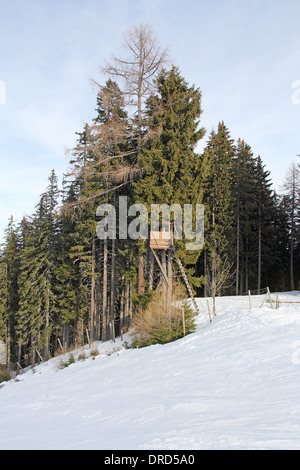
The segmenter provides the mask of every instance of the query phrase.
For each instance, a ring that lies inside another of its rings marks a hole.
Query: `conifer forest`
[[[88,342],[112,340],[134,326],[144,339],[139,345],[170,341],[181,336],[192,327],[192,310],[185,305],[186,324],[182,320],[182,309],[177,310],[177,301],[190,297],[179,266],[182,265],[195,296],[214,298],[221,295],[243,295],[249,291],[260,292],[268,286],[273,292],[300,289],[300,159],[295,155],[295,164],[286,170],[282,191],[278,195],[273,188],[269,170],[264,164],[262,155],[254,155],[250,142],[245,142],[242,136],[234,141],[220,111],[220,120],[212,130],[201,127],[202,95],[198,86],[188,83],[177,66],[172,64],[167,50],[162,48],[150,27],[141,25],[131,29],[126,33],[127,57],[114,57],[102,66],[103,83],[94,80],[95,104],[94,118],[77,131],[75,147],[70,150],[68,171],[59,179],[54,168],[49,176],[48,185],[40,196],[33,213],[16,222],[12,216],[8,223],[0,253],[0,340],[5,343],[7,367],[35,365],[41,358],[45,361],[60,351],[80,346]],[[97,235],[97,209],[100,204],[111,204],[120,212],[120,196],[126,196],[128,205],[141,203],[148,208],[153,204],[204,204],[204,244],[200,250],[187,251],[182,240],[175,240],[171,256],[162,250],[157,254],[150,249],[149,239],[122,237],[100,239]],[[199,152],[196,148],[205,141],[204,149]]]

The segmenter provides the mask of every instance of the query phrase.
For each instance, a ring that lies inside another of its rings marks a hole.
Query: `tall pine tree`
[[[236,249],[236,260],[235,264],[236,270],[235,275],[236,279],[235,288],[236,295],[244,293],[249,286],[250,265],[252,254],[250,251],[250,241],[252,238],[253,223],[255,219],[255,215],[257,200],[254,189],[255,183],[254,179],[256,163],[251,148],[244,140],[238,139],[236,146],[236,151],[233,162],[233,184],[235,216],[235,225],[236,231],[233,239]]]
[[[184,204],[193,204],[195,210],[195,204],[202,204],[202,182],[204,169],[202,160],[195,150],[197,144],[204,134],[204,129],[199,127],[199,120],[202,112],[201,107],[201,92],[193,86],[190,86],[182,76],[177,68],[173,66],[170,71],[162,71],[157,80],[157,94],[150,97],[147,102],[148,131],[148,138],[140,156],[140,161],[143,171],[143,177],[134,184],[135,201],[145,204],[151,213],[151,204],[166,204],[170,205],[177,204],[183,208]],[[186,251],[186,240],[175,240],[176,254],[188,268],[187,273],[191,281],[196,285],[197,281],[194,277],[194,266],[199,255],[199,251]]]
[[[5,231],[5,236],[0,259],[0,287],[1,291],[0,310],[1,311],[0,320],[2,336],[5,340],[6,350],[6,366],[9,368],[12,361],[16,360],[15,348],[14,347],[16,336],[16,315],[18,310],[19,300],[18,285],[19,263],[19,245],[18,230],[12,216]]]
[[[19,308],[17,314],[17,330],[19,341],[19,352],[23,346],[23,353],[19,358],[27,355],[27,360],[34,366],[36,359],[36,349],[43,350],[45,360],[49,358],[50,348],[50,341],[52,326],[52,319],[55,314],[55,299],[54,292],[55,278],[54,274],[57,252],[56,239],[57,235],[56,228],[56,213],[58,201],[58,192],[57,179],[53,170],[49,179],[49,185],[46,192],[42,194],[36,210],[24,233],[23,247],[20,259],[20,270],[18,279],[19,291]]]
[[[205,244],[204,263],[207,282],[206,294],[209,293],[213,299],[213,309],[215,314],[215,296],[221,294],[223,288],[227,285],[231,272],[231,266],[233,262],[233,256],[232,241],[234,237],[234,230],[233,225],[235,200],[234,196],[232,176],[233,176],[233,160],[235,152],[234,142],[224,122],[220,122],[218,126],[218,132],[212,131],[207,145],[204,152],[209,163],[209,172],[205,181],[205,194],[204,196],[206,220],[205,232]]]

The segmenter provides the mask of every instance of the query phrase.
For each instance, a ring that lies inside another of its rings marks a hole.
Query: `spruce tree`
[[[205,233],[205,272],[207,279],[209,293],[215,301],[215,295],[220,295],[227,283],[231,274],[231,268],[233,261],[233,254],[232,243],[234,236],[234,230],[233,226],[235,198],[233,188],[233,160],[235,153],[235,148],[233,139],[231,139],[229,131],[223,121],[218,124],[218,132],[212,131],[207,145],[204,152],[209,163],[209,171],[204,185],[205,189],[204,196],[206,220]],[[214,301],[213,308],[215,314],[215,302]]]
[[[61,305],[65,305],[65,312],[60,321],[63,326],[63,335],[64,347],[68,346],[70,333],[70,321],[74,319],[74,329],[71,333],[73,342],[75,341],[77,345],[83,345],[85,330],[89,325],[90,305],[94,292],[91,287],[93,267],[95,260],[92,253],[92,243],[96,235],[96,228],[94,199],[85,201],[95,194],[95,186],[92,178],[95,171],[95,157],[92,147],[94,138],[91,127],[86,123],[82,132],[78,134],[77,146],[72,151],[71,167],[69,186],[65,191],[61,218],[62,226],[62,242],[64,247],[61,256],[64,262],[57,272],[60,282],[60,299]],[[71,280],[71,286],[76,289],[76,294],[72,293],[72,299],[68,299],[68,286]],[[68,313],[67,308],[68,300],[72,300],[73,307]]]
[[[238,139],[236,146],[236,152],[233,161],[233,187],[235,206],[235,224],[236,230],[233,242],[236,248],[236,264],[235,262],[236,271],[235,275],[236,279],[236,295],[244,293],[249,288],[249,277],[251,269],[253,270],[252,258],[253,254],[250,250],[250,242],[252,238],[253,224],[255,218],[255,214],[257,201],[254,188],[256,183],[254,179],[255,177],[255,168],[256,164],[251,147],[243,140]]]
[[[272,262],[269,266],[267,275],[268,277],[268,284],[270,288],[275,291],[287,291],[290,287],[290,248],[289,225],[289,219],[290,213],[288,207],[289,205],[286,196],[282,195],[274,194],[275,208],[274,215],[272,240]],[[278,266],[280,266],[280,270],[278,270]]]
[[[97,99],[97,114],[91,126],[86,125],[77,146],[73,151],[73,158],[71,162],[74,170],[71,174],[73,178],[65,205],[68,217],[72,216],[75,222],[73,233],[70,235],[69,256],[77,267],[79,274],[79,287],[81,291],[81,300],[85,299],[80,310],[77,323],[82,331],[84,325],[89,331],[89,339],[104,339],[113,334],[116,316],[117,282],[118,276],[117,249],[115,240],[98,240],[96,233],[96,215],[97,207],[102,203],[112,203],[117,207],[118,188],[125,186],[132,173],[132,153],[129,141],[129,126],[126,112],[124,108],[124,98],[119,88],[115,82],[108,80],[105,86],[100,89]]]
[[[255,172],[253,190],[257,203],[253,222],[252,256],[256,263],[256,269],[257,289],[260,290],[263,282],[268,283],[267,275],[273,260],[273,250],[272,241],[274,233],[274,215],[276,208],[274,193],[272,189],[272,183],[270,177],[270,172],[266,170],[260,155],[256,160]]]
[[[286,175],[283,186],[286,202],[286,206],[288,210],[288,219],[290,246],[290,260],[289,264],[290,276],[290,289],[293,290],[299,281],[295,283],[296,276],[299,277],[299,265],[298,258],[294,255],[299,252],[299,218],[300,196],[300,174],[294,162]]]
[[[1,289],[0,314],[2,329],[2,337],[5,336],[6,350],[6,364],[9,368],[11,361],[16,361],[16,356],[14,347],[16,331],[16,314],[18,310],[19,299],[18,290],[19,256],[19,247],[18,230],[12,216],[9,221],[8,226],[5,231],[4,243],[3,243],[0,261],[1,279],[0,278]]]
[[[63,349],[66,351],[73,342],[74,344],[75,336],[74,322],[76,326],[77,315],[78,315],[80,292],[78,286],[78,280],[79,276],[77,267],[74,263],[70,256],[70,249],[72,245],[72,238],[75,231],[76,222],[72,216],[65,214],[62,210],[58,213],[57,220],[58,225],[57,248],[57,260],[54,273],[55,279],[55,293],[57,309],[56,314],[54,318],[55,328],[57,339],[62,338]],[[64,179],[62,194],[62,207],[67,201],[67,197],[65,185],[66,184]],[[72,190],[70,190],[69,198],[69,202],[74,202],[72,195]]]
[[[27,355],[27,361],[34,365],[36,358],[36,349],[43,350],[44,358],[48,360],[50,351],[50,340],[52,329],[52,319],[56,312],[54,290],[55,278],[54,274],[57,251],[56,240],[57,235],[56,226],[56,212],[58,201],[58,194],[57,179],[53,170],[49,179],[50,183],[46,192],[42,194],[35,213],[28,224],[24,233],[23,247],[20,257],[20,268],[18,280],[19,290],[19,308],[17,314],[17,328],[19,348],[23,348],[23,356]]]
[[[4,341],[5,337],[6,325],[6,313],[7,293],[7,279],[6,264],[2,258],[2,253],[0,256],[0,341]]]
[[[178,204],[182,207],[186,204],[202,204],[202,172],[203,168],[201,158],[195,151],[195,147],[204,134],[204,129],[199,127],[199,119],[201,115],[201,92],[193,86],[190,86],[182,76],[177,68],[173,66],[171,70],[162,72],[157,79],[157,94],[150,97],[147,103],[147,114],[149,131],[147,141],[141,152],[140,161],[144,176],[134,184],[134,194],[136,202],[141,202],[147,206],[150,214],[151,204]],[[200,251],[186,251],[185,246],[186,240],[175,240],[176,253],[186,266],[191,265],[187,271],[191,281],[198,282],[193,278],[195,264]]]

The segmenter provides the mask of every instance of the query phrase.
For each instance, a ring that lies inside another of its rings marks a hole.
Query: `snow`
[[[300,303],[280,304],[280,309],[273,309],[267,302],[259,309],[264,296],[253,296],[250,311],[247,296],[217,298],[217,316],[209,323],[206,300],[196,299],[201,308],[195,332],[175,342],[141,349],[126,349],[120,338],[114,343],[96,343],[100,354],[61,368],[62,357],[56,357],[4,384],[0,391],[0,449],[118,449],[145,450],[246,449],[300,449]],[[299,292],[279,293],[279,300],[300,301]],[[85,346],[86,356],[91,351]],[[82,351],[76,351],[75,358]]]

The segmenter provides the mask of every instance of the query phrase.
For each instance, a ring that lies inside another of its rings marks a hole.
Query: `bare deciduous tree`
[[[153,90],[155,78],[164,65],[168,64],[169,58],[167,49],[162,49],[152,29],[149,25],[140,24],[127,31],[124,35],[125,48],[128,55],[127,59],[121,59],[113,56],[110,62],[107,61],[105,67],[101,68],[103,72],[111,77],[123,80],[125,85],[124,93],[127,95],[129,104],[135,107],[135,112],[138,122],[138,144],[139,150],[141,145],[142,123],[142,107],[143,101],[150,95]]]
[[[223,288],[231,286],[234,282],[235,272],[232,272],[233,263],[230,263],[227,255],[222,257],[218,254],[214,248],[211,259],[211,264],[210,268],[207,273],[207,289],[208,295],[212,297],[213,303],[213,315],[216,315],[216,307],[215,300],[216,296],[221,295]]]

